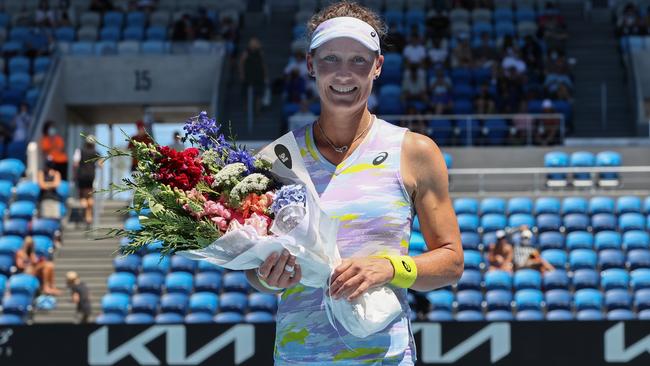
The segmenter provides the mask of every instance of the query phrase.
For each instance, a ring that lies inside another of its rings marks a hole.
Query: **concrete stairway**
[[[106,282],[109,275],[113,272],[112,261],[115,251],[119,245],[119,240],[95,240],[86,233],[85,224],[76,229],[75,224],[63,223],[63,246],[55,255],[56,286],[62,290],[62,295],[57,298],[58,303],[56,309],[50,312],[36,311],[34,317],[34,323],[69,323],[73,322],[76,309],[72,302],[65,283],[65,274],[69,271],[76,271],[89,288],[93,312],[92,321],[100,312],[101,297],[106,293]],[[117,214],[115,210],[126,207],[125,203],[120,201],[104,201],[96,227],[121,227],[124,221],[123,217]]]

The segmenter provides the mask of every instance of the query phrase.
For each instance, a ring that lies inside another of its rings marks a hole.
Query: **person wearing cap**
[[[93,210],[94,204],[93,193],[93,186],[95,178],[96,166],[97,162],[101,168],[103,164],[102,160],[97,161],[93,160],[100,156],[96,150],[95,146],[96,138],[92,135],[87,135],[83,147],[75,150],[73,157],[75,177],[81,206],[84,211],[84,218],[88,229],[92,225],[93,219]]]
[[[89,322],[89,318],[91,314],[92,309],[88,286],[79,278],[78,272],[70,271],[66,273],[66,286],[70,289],[71,295],[71,300],[76,306],[76,317],[77,322],[84,324]]]
[[[375,79],[381,74],[383,61],[380,39],[385,34],[383,23],[373,11],[353,3],[342,2],[327,6],[308,21],[310,41],[307,57],[308,68],[319,89],[321,113],[317,120],[293,132],[307,170],[319,195],[325,212],[341,221],[336,243],[343,261],[333,270],[327,289],[299,285],[302,269],[289,252],[271,254],[258,268],[246,271],[248,281],[260,291],[283,293],[276,316],[275,365],[414,365],[417,357],[410,322],[411,312],[408,301],[407,290],[429,291],[455,283],[463,273],[463,257],[459,230],[448,192],[448,177],[442,153],[431,139],[380,119],[368,112],[367,103]],[[341,326],[333,327],[322,304],[330,297],[337,300],[355,302],[369,289],[387,285],[396,295],[402,310],[385,328],[364,338],[355,337]],[[421,230],[429,251],[416,256],[409,256],[408,248],[414,211],[418,214]]]
[[[136,141],[138,142],[151,144],[153,141],[149,134],[147,132],[145,128],[145,122],[139,119],[136,123],[137,131],[136,135],[132,136],[129,142],[128,148],[133,152],[134,146],[133,142]],[[131,171],[135,171],[137,169],[137,165],[138,161],[135,157],[132,157]]]
[[[488,256],[489,270],[500,270],[509,272],[513,272],[513,246],[508,242],[506,234],[504,230],[498,230],[496,233],[496,243],[490,243],[488,249]]]

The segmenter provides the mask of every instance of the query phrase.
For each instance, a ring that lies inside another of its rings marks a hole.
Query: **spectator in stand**
[[[255,36],[249,40],[247,49],[242,54],[239,61],[239,73],[242,84],[242,91],[244,103],[242,104],[245,111],[248,107],[247,101],[249,93],[249,88],[252,88],[252,92],[254,113],[256,116],[261,110],[261,98],[264,92],[265,85],[268,79],[268,74],[264,55],[260,41]]]
[[[51,161],[47,161],[43,169],[40,170],[38,174],[38,183],[41,190],[39,201],[40,208],[39,213],[40,217],[45,218],[59,219],[61,215],[60,205],[61,207],[60,197],[57,190],[62,180],[60,172],[54,168],[55,164]]]
[[[402,82],[402,99],[405,105],[413,105],[414,103],[422,105],[422,108],[417,108],[422,111],[428,100],[427,91],[426,74],[424,70],[415,64],[411,64],[404,74]]]
[[[37,7],[35,15],[35,21],[36,25],[40,27],[51,28],[56,26],[56,20],[55,13],[50,7],[48,0],[40,0]]]
[[[544,69],[544,64],[542,48],[532,35],[527,35],[524,39],[524,44],[521,50],[521,57],[527,67],[529,77],[536,82],[541,82]]]
[[[488,32],[481,33],[480,43],[473,49],[472,53],[474,57],[475,63],[475,67],[480,68],[486,68],[491,67],[496,62],[498,58],[498,54],[492,42]]]
[[[636,7],[633,3],[628,3],[625,7],[621,15],[617,21],[617,31],[619,36],[634,35],[640,33],[640,27],[642,23],[641,17],[640,17]]]
[[[504,70],[497,82],[498,97],[497,102],[497,109],[502,113],[515,113],[519,108],[520,103],[524,95],[523,86],[525,81],[524,76],[518,73],[515,65],[511,65],[508,69]]]
[[[426,30],[428,39],[436,37],[443,37],[447,34],[450,23],[450,20],[448,16],[447,9],[449,8],[449,4],[441,4],[448,2],[445,0],[434,0],[434,3],[430,10],[427,14],[425,22],[426,22]],[[436,1],[439,4],[435,4]]]
[[[415,32],[413,32],[408,44],[406,46],[403,51],[405,66],[413,65],[417,66],[421,66],[425,62],[427,55],[426,50],[420,39],[419,35]]]
[[[93,223],[93,212],[94,208],[93,187],[95,178],[96,164],[103,166],[102,160],[97,161],[93,160],[100,156],[95,147],[96,138],[92,135],[88,135],[82,148],[75,151],[74,158],[75,175],[76,179],[77,187],[79,191],[79,198],[81,206],[84,210],[84,216],[87,228],[89,230]]]
[[[506,56],[502,59],[501,65],[504,70],[509,70],[513,69],[520,76],[525,75],[527,70],[527,66],[525,62],[521,58],[515,49],[509,48],[506,52]]]
[[[293,57],[291,57],[288,63],[285,67],[284,72],[285,77],[289,76],[293,69],[297,69],[301,77],[305,79],[309,78],[309,72],[308,70],[304,51],[300,51],[294,53]]]
[[[54,168],[60,173],[62,180],[67,180],[67,175],[68,157],[65,151],[65,143],[63,137],[59,135],[53,121],[49,120],[43,125],[42,136],[40,142],[40,146],[43,158],[47,161],[51,161]]]
[[[564,50],[565,48],[568,37],[568,33],[564,19],[555,8],[553,4],[549,2],[546,6],[545,15],[542,15],[538,23],[539,26],[538,33],[545,43],[548,48],[558,48]]]
[[[294,68],[287,77],[285,83],[285,91],[284,89],[285,100],[290,103],[299,103],[306,98],[306,80],[300,76],[300,71],[296,68]]]
[[[205,40],[210,40],[214,38],[215,28],[214,24],[207,14],[207,10],[201,6],[198,11],[198,16],[194,23],[194,34],[196,39]]]
[[[138,120],[136,123],[137,131],[136,135],[132,136],[128,144],[128,148],[133,151],[135,147],[133,143],[135,141],[142,143],[153,143],[151,136],[146,132],[144,121]],[[136,171],[138,161],[135,157],[132,157],[131,171]]]
[[[452,85],[451,79],[445,75],[444,68],[438,65],[435,69],[435,75],[432,79],[429,86],[431,97],[430,104],[430,108],[435,114],[439,115],[447,113],[451,109],[452,105],[451,91]]]
[[[317,117],[310,109],[310,103],[306,98],[300,102],[300,107],[299,111],[290,116],[288,120],[289,125],[288,128],[289,131],[294,130],[300,128],[305,125],[313,123]]]
[[[114,10],[114,7],[111,0],[92,0],[90,5],[89,8],[90,11],[100,12],[102,13],[108,11]]]
[[[32,236],[25,236],[22,248],[17,251],[15,255],[15,264],[17,273],[24,273],[32,275],[39,279],[41,290],[44,294],[56,296],[60,294],[60,290],[55,287],[54,263],[46,259],[47,258],[37,256],[35,252],[34,242]]]
[[[543,274],[546,272],[551,271],[555,269],[552,265],[542,258],[538,250],[532,246],[532,240],[533,232],[524,225],[518,229],[521,233],[521,240],[520,245],[514,247],[514,261],[515,269],[517,270],[525,268],[533,269],[539,271]]]
[[[458,43],[456,47],[452,52],[451,66],[455,68],[463,67],[470,68],[473,64],[473,55],[472,50],[470,44],[469,34],[465,33],[459,35]]]
[[[191,18],[189,14],[183,14],[181,18],[176,21],[173,26],[172,33],[171,37],[172,41],[181,42],[185,42],[190,41],[194,39],[194,29],[192,25]]]
[[[554,93],[560,83],[564,83],[571,89],[573,85],[571,75],[571,69],[566,57],[563,53],[556,50],[552,50],[549,55],[550,62],[549,60],[546,70],[546,78],[544,82],[544,86],[549,93]]]
[[[237,54],[237,50],[236,46],[239,41],[239,35],[236,23],[229,17],[225,17],[220,21],[219,28],[219,33],[220,39],[225,42],[230,55],[233,56]]]
[[[488,256],[489,270],[499,270],[509,272],[513,272],[513,246],[508,241],[506,234],[504,230],[498,230],[496,233],[497,243],[490,243],[488,247]]]
[[[521,145],[529,143],[529,135],[530,137],[530,143],[532,143],[532,130],[534,126],[535,121],[528,112],[528,103],[524,98],[520,103],[518,114],[514,117],[512,121],[511,142],[512,145]]]
[[[88,287],[80,278],[77,272],[71,271],[66,273],[66,286],[70,289],[72,302],[76,305],[76,322],[83,324],[88,323],[92,310],[90,297]]]
[[[20,111],[14,118],[10,125],[13,132],[12,139],[13,142],[27,142],[27,135],[33,118],[29,111],[28,105],[24,101],[20,105]]]
[[[536,144],[544,146],[555,144],[557,144],[560,136],[560,126],[561,122],[559,118],[555,117],[544,117],[537,120],[537,132],[535,139]],[[551,100],[547,99],[542,102],[542,113],[547,114],[554,114],[556,111]]]
[[[398,26],[395,22],[391,22],[388,27],[388,31],[384,40],[385,47],[387,52],[402,53],[406,45],[406,39],[404,35],[400,30]]]
[[[440,36],[436,36],[431,40],[431,44],[428,50],[428,55],[431,65],[447,65],[449,53],[448,50],[448,43],[446,39]]]
[[[180,132],[178,131],[174,131],[173,136],[173,143],[168,146],[178,152],[185,150],[185,147],[182,141],[182,137]]]
[[[474,100],[475,112],[478,114],[492,114],[496,112],[496,105],[493,97],[490,92],[488,84],[482,84],[478,93]]]

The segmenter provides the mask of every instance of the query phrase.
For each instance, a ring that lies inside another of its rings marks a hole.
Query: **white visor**
[[[336,17],[323,22],[315,30],[312,37],[309,49],[310,52],[325,43],[333,39],[342,37],[347,38],[351,38],[359,42],[372,51],[381,53],[379,36],[374,28],[367,23],[357,18],[351,17]]]

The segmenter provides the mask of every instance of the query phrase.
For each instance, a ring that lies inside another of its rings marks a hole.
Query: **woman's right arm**
[[[245,271],[248,280],[254,288],[261,292],[270,293],[279,293],[288,288],[295,286],[301,279],[301,266],[295,263],[296,259],[294,255],[290,255],[286,250],[281,253],[273,253],[260,265],[259,270],[260,275],[258,278],[258,269],[253,269]],[[290,278],[290,273],[285,270],[285,266],[289,266],[294,267],[294,276]],[[279,288],[282,290],[275,290],[267,287]],[[268,287],[264,285],[261,281],[264,281]]]

